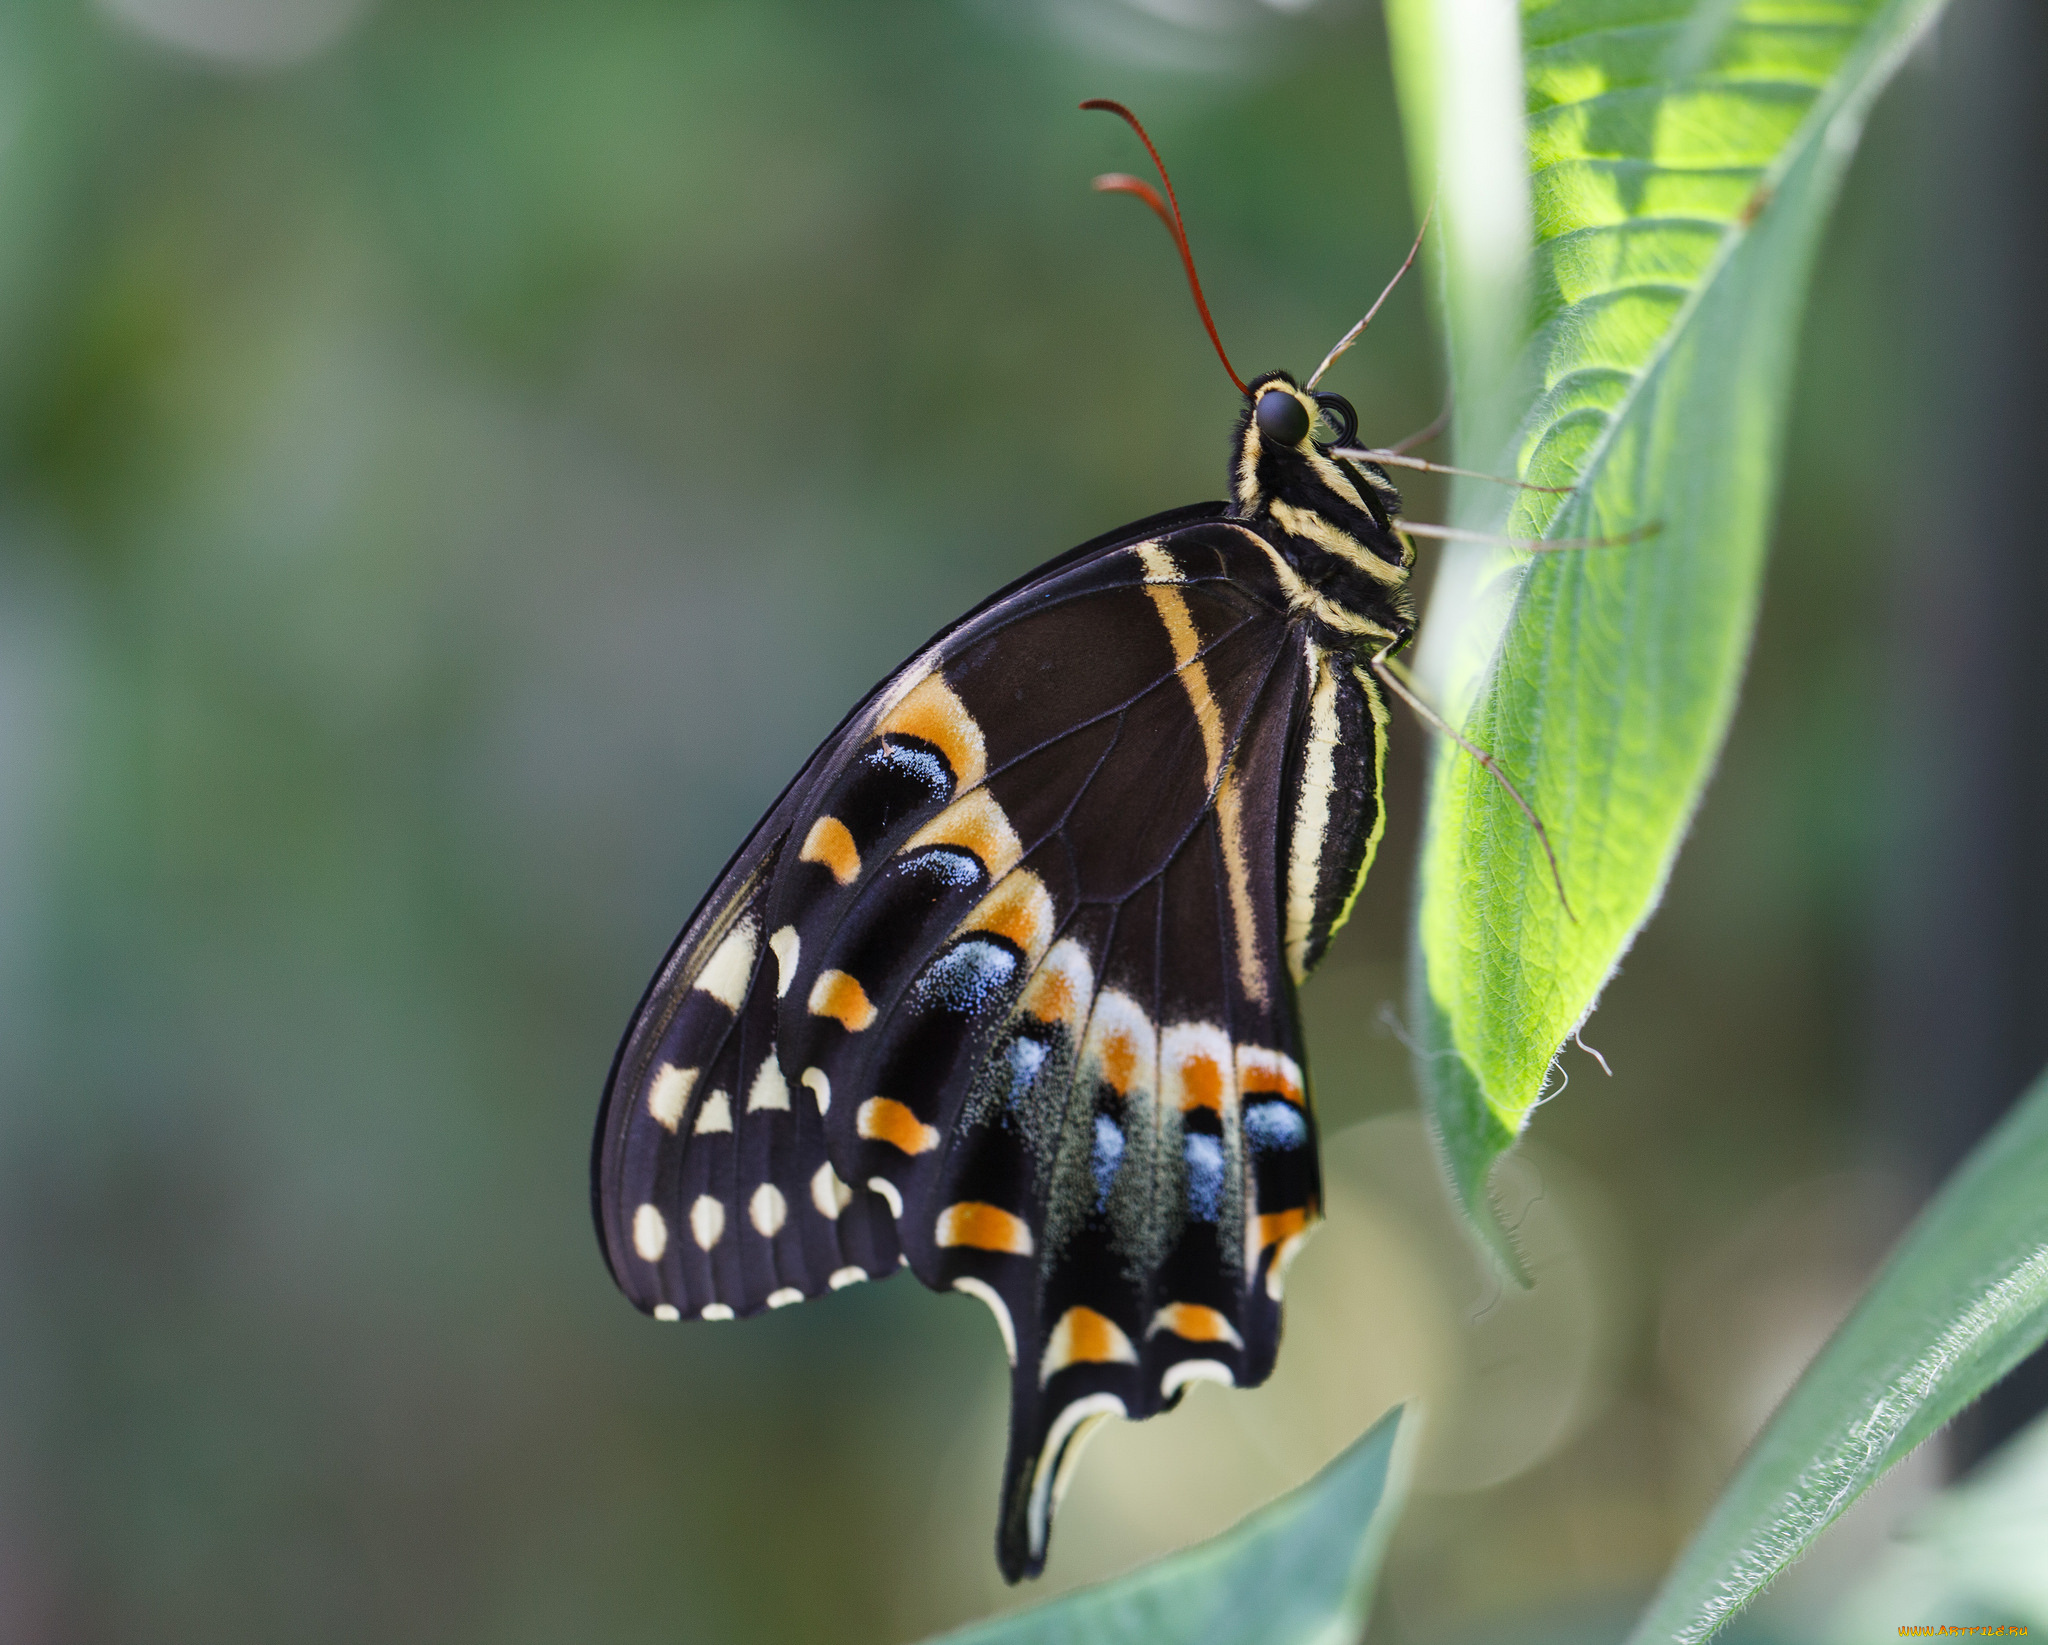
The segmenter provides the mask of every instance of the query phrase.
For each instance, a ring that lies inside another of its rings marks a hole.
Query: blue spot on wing
[[[942,756],[927,746],[890,737],[863,755],[863,763],[895,777],[906,779],[923,787],[930,802],[936,803],[952,797],[953,775]]]
[[[1097,1190],[1097,1210],[1105,1209],[1111,1188],[1125,1152],[1126,1140],[1122,1130],[1114,1118],[1106,1114],[1097,1114],[1094,1124],[1094,1139],[1091,1162],[1092,1172]]]
[[[1225,1181],[1224,1155],[1221,1140],[1205,1133],[1193,1133],[1184,1138],[1184,1153],[1188,1175],[1188,1198],[1190,1211],[1201,1220],[1215,1220],[1220,1209]]]
[[[1308,1127],[1305,1117],[1293,1104],[1283,1099],[1249,1104],[1244,1110],[1242,1122],[1244,1134],[1251,1145],[1258,1150],[1291,1150],[1302,1146],[1308,1141]]]
[[[971,853],[940,845],[903,860],[903,871],[917,873],[936,882],[945,889],[964,889],[977,884],[983,877],[982,865]]]
[[[935,1007],[964,1014],[981,1015],[1001,1002],[1019,967],[1019,957],[1013,947],[999,940],[977,937],[963,941],[936,959],[915,985],[914,1003],[923,1008]]]
[[[1010,1043],[1009,1054],[1012,1070],[1012,1097],[1021,1097],[1035,1080],[1048,1054],[1048,1047],[1038,1041],[1027,1036],[1020,1035]]]

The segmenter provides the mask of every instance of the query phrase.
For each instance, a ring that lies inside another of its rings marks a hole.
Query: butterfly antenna
[[[1339,357],[1353,345],[1369,325],[1409,269],[1419,252],[1433,215],[1436,201],[1432,199],[1409,253],[1365,315],[1337,342],[1304,386],[1311,391]]]
[[[1095,177],[1093,186],[1100,191],[1132,194],[1146,203],[1167,227],[1180,253],[1201,320],[1228,375],[1241,394],[1250,392],[1230,363],[1207,304],[1183,226],[1173,185],[1158,151],[1136,116],[1121,103],[1107,99],[1090,99],[1078,105],[1084,110],[1103,110],[1117,115],[1137,133],[1152,159],[1167,192],[1165,201],[1145,180],[1116,172]]]

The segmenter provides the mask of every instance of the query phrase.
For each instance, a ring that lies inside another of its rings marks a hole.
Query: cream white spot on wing
[[[804,1301],[804,1293],[797,1288],[785,1287],[770,1293],[766,1300],[768,1308],[775,1309],[786,1307]]]
[[[995,1289],[984,1281],[971,1276],[962,1276],[954,1279],[952,1283],[954,1289],[982,1301],[993,1315],[1000,1331],[1009,1363],[1014,1367],[1017,1360],[1017,1345],[1013,1319],[1005,1301]]]
[[[749,1202],[749,1218],[756,1231],[765,1238],[772,1238],[783,1227],[787,1214],[787,1201],[776,1184],[765,1182],[757,1187]]]
[[[901,1195],[896,1186],[885,1177],[875,1176],[868,1180],[868,1187],[882,1197],[887,1203],[894,1218],[900,1220],[903,1214],[903,1203]]]
[[[834,1290],[842,1289],[850,1285],[866,1281],[869,1277],[865,1269],[857,1265],[850,1265],[834,1271],[828,1278],[828,1285]]]
[[[632,1237],[635,1250],[643,1260],[652,1263],[660,1260],[667,1246],[668,1228],[660,1212],[652,1203],[643,1203],[635,1211],[632,1226]]]
[[[734,926],[721,941],[698,975],[694,987],[708,994],[735,1012],[739,1009],[751,979],[757,954],[759,921],[750,915]]]
[[[692,1236],[701,1249],[708,1251],[713,1248],[721,1237],[725,1226],[725,1208],[721,1201],[709,1194],[699,1196],[692,1206],[689,1216]]]
[[[1148,583],[1167,584],[1180,583],[1185,580],[1172,555],[1156,540],[1134,546],[1134,551],[1140,559],[1145,569],[1144,581]]]
[[[651,1313],[656,1321],[671,1322],[679,1320],[680,1316],[679,1310],[673,1304],[662,1303],[655,1306]]]
[[[784,925],[769,938],[769,947],[776,960],[778,969],[777,998],[786,997],[794,978],[800,950],[800,937],[793,925]]]
[[[650,1116],[671,1133],[676,1132],[700,1072],[698,1068],[682,1068],[664,1062],[658,1069],[648,1089],[647,1106]]]
[[[761,1064],[748,1093],[747,1112],[765,1110],[789,1110],[790,1102],[788,1086],[772,1048]]]
[[[831,1101],[831,1091],[829,1079],[823,1071],[816,1067],[807,1067],[800,1076],[800,1084],[813,1094],[819,1113],[823,1115],[829,1112]]]
[[[1181,1360],[1168,1367],[1162,1375],[1160,1385],[1162,1398],[1169,1398],[1184,1385],[1199,1381],[1214,1382],[1226,1386],[1235,1386],[1234,1376],[1228,1367],[1220,1362],[1206,1359]]]
[[[693,1127],[693,1134],[730,1133],[733,1129],[730,1099],[726,1091],[714,1089],[706,1098]]]
[[[1027,1535],[1033,1557],[1041,1557],[1046,1547],[1051,1517],[1067,1488],[1083,1446],[1106,1418],[1126,1416],[1124,1401],[1111,1393],[1096,1393],[1080,1397],[1066,1406],[1052,1422],[1036,1465],[1027,1512]]]
[[[811,1180],[810,1187],[812,1202],[820,1214],[834,1221],[852,1200],[852,1189],[838,1178],[830,1163],[820,1166]]]
[[[718,1321],[731,1320],[735,1317],[734,1310],[727,1304],[712,1303],[705,1306],[700,1312],[700,1318],[709,1321]]]
[[[1104,989],[1096,998],[1081,1052],[1081,1065],[1090,1079],[1103,1081],[1126,1100],[1140,1094],[1148,1096],[1156,1090],[1158,1033],[1146,1011],[1130,996],[1116,989]]]

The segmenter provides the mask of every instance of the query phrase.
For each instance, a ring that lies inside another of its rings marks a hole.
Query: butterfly
[[[1008,1581],[1042,1571],[1054,1512],[1086,1437],[1110,1416],[1138,1420],[1174,1406],[1192,1382],[1258,1385],[1276,1362],[1286,1269],[1322,1213],[1317,1141],[1296,992],[1347,917],[1380,839],[1392,654],[1413,636],[1412,546],[1396,527],[1402,500],[1383,467],[1357,450],[1353,407],[1314,384],[1277,370],[1243,382],[1225,500],[1184,507],[1111,532],[1041,565],[947,628],[872,691],[821,744],[717,879],[654,977],[618,1050],[600,1112],[593,1154],[594,1215],[614,1279],[656,1319],[724,1320],[782,1307],[907,1267],[928,1287],[971,1294],[993,1313],[1012,1368],[1012,1414],[996,1552]],[[1201,315],[1226,369],[1163,164],[1130,111],[1098,101],[1133,125],[1157,164],[1173,210],[1141,179],[1111,175],[1097,186],[1144,197],[1176,237]]]

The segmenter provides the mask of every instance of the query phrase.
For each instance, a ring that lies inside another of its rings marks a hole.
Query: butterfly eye
[[[1315,395],[1319,410],[1319,425],[1330,430],[1330,437],[1320,442],[1327,445],[1355,445],[1357,434],[1357,422],[1355,410],[1346,399],[1334,393],[1320,392]]]
[[[1262,394],[1257,404],[1255,417],[1262,436],[1285,445],[1297,445],[1310,431],[1310,417],[1298,398],[1276,388]]]

